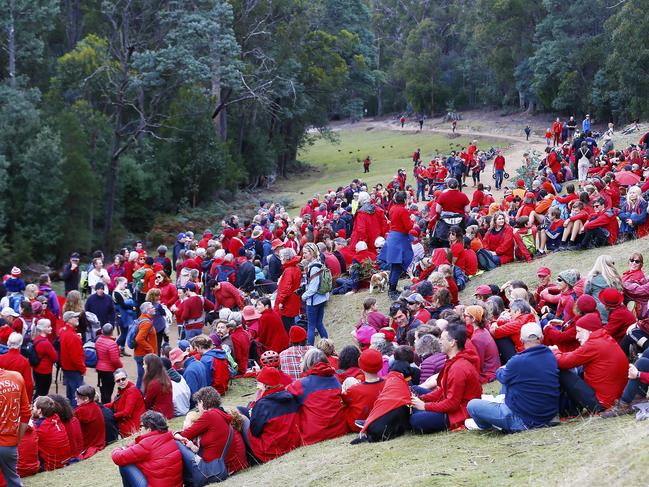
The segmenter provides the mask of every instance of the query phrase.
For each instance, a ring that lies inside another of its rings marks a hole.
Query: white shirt
[[[105,268],[103,268],[99,271],[93,268],[88,274],[87,278],[88,284],[92,294],[95,292],[95,286],[99,281],[105,284],[111,280]]]

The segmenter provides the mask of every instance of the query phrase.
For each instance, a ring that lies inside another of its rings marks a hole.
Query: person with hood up
[[[299,427],[302,437],[302,444],[308,445],[345,435],[348,431],[341,400],[341,386],[335,376],[335,371],[329,364],[326,354],[318,349],[311,349],[305,354],[302,364],[302,377],[287,387],[287,391],[294,396],[300,406],[299,415]]]
[[[354,216],[353,228],[350,240],[349,247],[355,248],[357,242],[362,241],[366,242],[370,252],[376,253],[376,249],[374,243],[377,237],[381,236],[385,236],[388,230],[388,224],[384,211],[372,203],[369,193],[362,191],[358,195],[358,203],[359,207]]]
[[[443,332],[440,339],[443,352],[447,355],[448,359],[437,381],[438,387],[431,392],[420,397],[413,395],[411,402],[412,406],[415,410],[410,418],[410,424],[414,431],[421,433],[429,433],[460,428],[470,416],[467,410],[467,405],[470,400],[480,398],[482,394],[482,388],[477,370],[473,363],[474,355],[470,355],[465,352],[465,345],[467,340],[466,327],[461,323],[450,323]]]

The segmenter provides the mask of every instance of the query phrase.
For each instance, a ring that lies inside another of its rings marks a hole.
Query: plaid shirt
[[[280,370],[295,380],[299,377],[302,371],[301,368],[301,363],[302,359],[308,350],[314,347],[310,346],[291,346],[279,354],[280,364]]]

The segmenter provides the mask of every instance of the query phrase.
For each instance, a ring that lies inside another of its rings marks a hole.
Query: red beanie
[[[385,335],[386,341],[393,342],[396,336],[396,333],[394,329],[390,327],[384,327],[379,330],[379,333],[383,333]]]
[[[608,307],[616,307],[623,303],[624,298],[622,293],[616,289],[611,287],[603,289],[599,294],[598,297],[601,303]]]
[[[578,298],[576,304],[579,310],[584,314],[593,312],[597,310],[597,303],[595,299],[590,295],[584,294]]]
[[[596,313],[590,313],[585,315],[578,319],[576,323],[576,327],[582,328],[591,331],[596,331],[603,328],[603,326],[598,314]]]
[[[281,383],[281,376],[279,370],[275,368],[271,367],[264,367],[257,376],[257,381],[270,387],[278,387]]]
[[[289,341],[292,343],[299,343],[305,341],[307,338],[307,332],[302,327],[298,326],[292,326],[289,331]]]
[[[361,353],[358,363],[359,367],[362,371],[374,374],[379,372],[383,366],[383,359],[381,354],[379,351],[372,349],[367,349]]]

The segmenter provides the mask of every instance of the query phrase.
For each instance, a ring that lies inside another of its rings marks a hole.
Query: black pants
[[[45,396],[48,395],[52,380],[52,374],[42,374],[35,372],[33,374],[34,379],[34,383],[35,397]]]
[[[371,423],[366,430],[367,437],[370,442],[375,442],[386,441],[403,435],[410,427],[410,411],[408,406],[402,406],[387,413]]]
[[[583,239],[581,243],[581,248],[586,249],[594,247],[599,247],[607,245],[609,236],[607,231],[600,227],[590,230],[586,230],[584,233]]]
[[[598,413],[605,410],[604,406],[597,400],[594,390],[584,380],[575,373],[569,370],[561,370],[559,378],[562,391],[566,393],[569,399],[580,408],[584,408],[593,413]]]
[[[281,316],[282,322],[288,334],[289,332],[291,327],[295,325],[295,317]]]
[[[495,340],[499,353],[502,365],[505,365],[511,357],[513,357],[517,352],[514,344],[512,340],[508,337],[497,339]]]
[[[97,371],[98,376],[99,386],[101,397],[101,403],[104,404],[111,402],[115,383],[114,380],[113,372]]]

